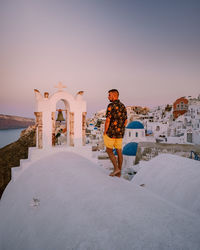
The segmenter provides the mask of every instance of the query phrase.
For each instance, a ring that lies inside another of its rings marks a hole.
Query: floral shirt
[[[110,103],[107,108],[106,114],[106,118],[110,118],[110,122],[109,127],[106,133],[110,138],[123,138],[125,131],[125,122],[127,118],[127,113],[126,108],[123,103],[121,103],[119,99]]]

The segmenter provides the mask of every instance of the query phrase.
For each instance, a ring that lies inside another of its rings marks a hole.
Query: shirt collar
[[[121,101],[118,99],[114,101],[112,102],[114,103],[119,103]]]

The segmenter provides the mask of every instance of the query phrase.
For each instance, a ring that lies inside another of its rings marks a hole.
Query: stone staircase
[[[92,156],[92,150],[91,146],[74,147],[58,146],[57,147],[53,147],[48,149],[39,149],[35,147],[29,147],[28,152],[28,159],[21,159],[20,162],[20,166],[18,167],[13,167],[11,170],[11,181],[14,182],[30,165],[39,160],[45,157],[47,157],[55,153],[62,152],[73,152],[78,154],[94,162],[95,163],[97,163],[97,158]]]

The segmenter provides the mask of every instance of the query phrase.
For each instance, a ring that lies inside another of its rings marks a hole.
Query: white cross
[[[62,82],[59,82],[57,86],[54,87],[59,89],[58,90],[58,91],[62,91],[64,90],[62,89],[67,87],[63,85]]]

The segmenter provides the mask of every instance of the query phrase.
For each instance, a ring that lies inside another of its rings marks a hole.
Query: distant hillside
[[[34,125],[35,123],[35,119],[30,118],[26,118],[17,116],[6,115],[0,114],[0,129],[12,129],[21,128],[25,128],[31,125]]]
[[[2,148],[0,148],[0,199],[3,192],[5,188],[11,179],[11,169],[12,167],[16,167],[20,165],[20,159],[27,159],[28,157],[28,147],[35,147],[36,145],[36,130],[34,127],[32,128],[29,127],[29,129],[24,130],[21,134],[19,139],[16,141]]]

